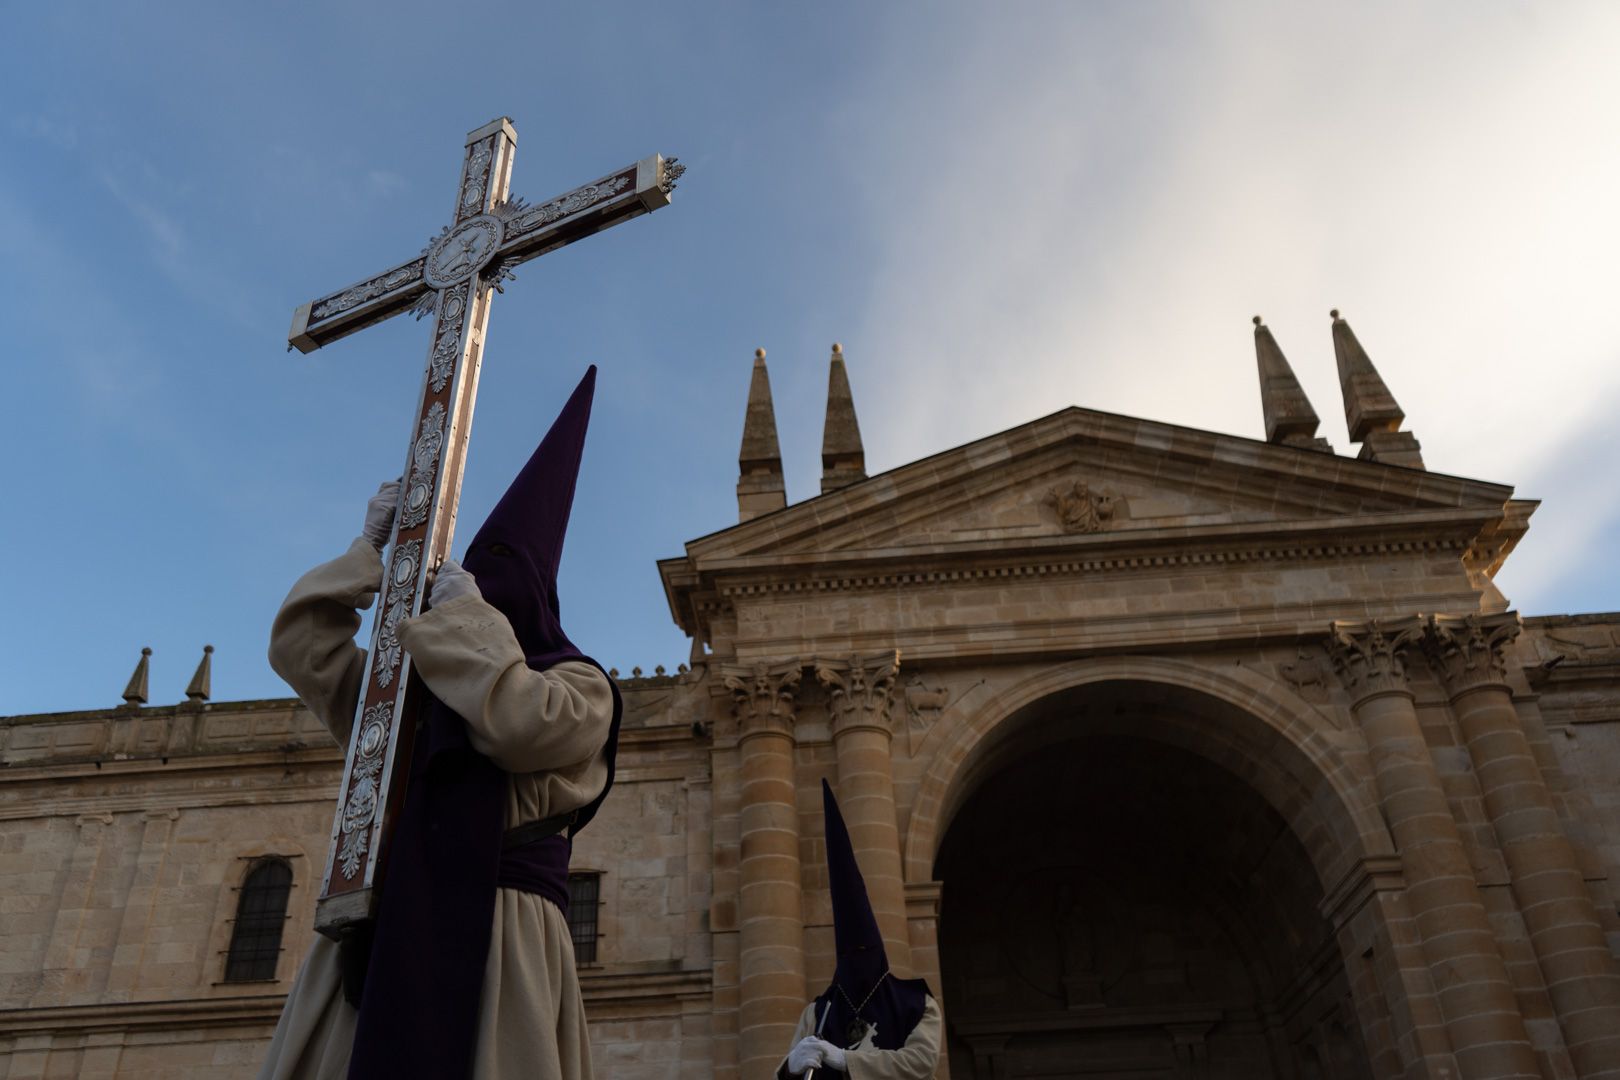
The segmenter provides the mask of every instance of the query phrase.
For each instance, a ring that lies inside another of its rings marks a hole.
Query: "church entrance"
[[[1044,703],[965,770],[936,860],[935,878],[942,882],[940,957],[952,1080],[988,1080],[1012,1077],[1249,1080],[1366,1080],[1370,1076],[1338,946],[1319,908],[1323,891],[1301,839],[1248,782],[1193,750],[1144,736],[1129,693],[1094,687],[1083,705],[1070,698]]]

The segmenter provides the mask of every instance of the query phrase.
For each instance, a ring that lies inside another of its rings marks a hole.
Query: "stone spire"
[[[1400,430],[1404,414],[1350,327],[1335,308],[1331,313],[1333,339],[1350,440],[1362,444],[1359,457],[1365,460],[1420,469],[1424,468],[1417,439],[1412,433]]]
[[[740,474],[737,489],[740,523],[786,507],[785,483],[764,348],[756,349],[746,411],[744,429],[739,457]]]
[[[211,696],[211,656],[214,650],[213,645],[204,645],[204,654],[185,692],[186,697],[189,702],[200,704],[208,701]]]
[[[823,494],[843,488],[866,478],[864,452],[841,346],[835,342],[830,360],[829,386],[822,453],[823,471],[821,490]]]
[[[149,696],[149,658],[153,650],[149,647],[143,647],[140,659],[122,695],[126,707],[136,708],[147,703]]]
[[[1316,436],[1319,419],[1284,355],[1259,315],[1253,317],[1256,351],[1267,442],[1332,453],[1327,439]]]

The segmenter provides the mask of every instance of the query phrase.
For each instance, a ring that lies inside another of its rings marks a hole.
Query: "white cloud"
[[[405,190],[408,186],[404,177],[394,171],[381,169],[368,170],[366,177],[367,194],[377,198],[386,198]]]
[[[74,150],[79,142],[77,129],[73,125],[61,122],[43,114],[13,115],[10,121],[10,127],[13,133],[29,138],[41,140],[59,150]]]
[[[1572,443],[1570,436],[1620,406],[1620,344],[1608,313],[1620,284],[1620,130],[1619,7],[1589,6],[1260,7],[1220,5],[1150,22],[1128,8],[1040,7],[1041,18],[988,20],[938,38],[903,36],[895,46],[933,51],[925,76],[896,89],[869,75],[866,97],[886,102],[855,128],[877,175],[918,177],[914,190],[873,190],[866,210],[880,243],[875,287],[850,354],[876,377],[857,381],[873,467],[884,468],[1073,404],[1259,437],[1261,421],[1248,316],[1265,314],[1341,453],[1353,451],[1345,436],[1326,311],[1342,307],[1406,411],[1431,469],[1525,485],[1568,451],[1613,455],[1614,443]],[[1600,522],[1620,508],[1620,487],[1588,484],[1580,517]],[[1555,544],[1526,543],[1514,563],[1569,558],[1571,529]],[[1526,567],[1525,582],[1551,580],[1552,563]],[[931,120],[895,125],[888,113]]]
[[[175,267],[179,262],[185,244],[183,231],[175,219],[152,203],[136,195],[112,172],[104,170],[100,174],[100,182],[116,200],[145,231],[154,244],[154,259],[168,270]]]

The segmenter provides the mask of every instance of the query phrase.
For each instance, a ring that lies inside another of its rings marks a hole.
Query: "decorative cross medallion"
[[[403,489],[369,652],[367,681],[357,706],[316,917],[316,929],[333,938],[373,915],[386,853],[385,837],[402,803],[422,691],[396,635],[401,621],[421,613],[425,580],[450,550],[492,297],[518,264],[665,205],[684,167],[657,154],[534,207],[507,194],[517,135],[509,119],[503,117],[468,134],[453,221],[416,258],[296,309],[288,344],[306,353],[399,313],[434,314],[434,327],[405,465]]]

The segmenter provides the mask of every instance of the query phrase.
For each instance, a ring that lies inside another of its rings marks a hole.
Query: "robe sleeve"
[[[813,1000],[805,1009],[799,1020],[792,1038],[789,1043],[789,1050],[805,1037],[813,1033],[815,1022],[815,1004]],[[777,1073],[778,1080],[794,1080],[795,1074],[789,1073],[787,1069],[787,1058],[785,1054]]]
[[[902,1047],[896,1050],[871,1049],[846,1051],[846,1069],[850,1080],[927,1080],[933,1076],[939,1058],[942,1030],[942,1014],[935,997],[928,995],[924,1013]]]
[[[507,618],[477,595],[464,595],[400,624],[399,638],[430,691],[467,722],[472,746],[508,773],[522,774],[556,770],[586,762],[601,752],[609,732],[613,708],[612,688],[605,675],[592,665],[571,660],[544,671],[530,669]]]
[[[330,731],[340,746],[346,746],[365,671],[365,652],[352,640],[361,625],[360,611],[370,607],[381,585],[382,567],[379,551],[363,538],[356,538],[345,554],[306,573],[294,585],[274,619],[269,648],[270,666],[295,692]]]

